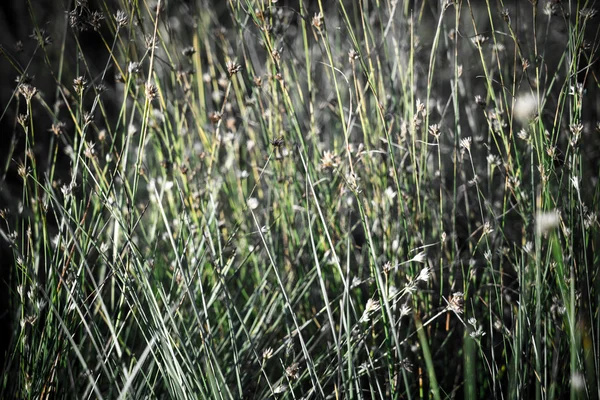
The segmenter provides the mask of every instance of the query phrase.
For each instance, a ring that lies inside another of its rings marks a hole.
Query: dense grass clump
[[[600,110],[599,27],[593,1],[282,0],[174,1],[75,0],[45,4],[28,1],[14,8],[29,31],[13,26],[13,43],[2,42],[0,70],[11,79],[2,87],[0,118],[4,134],[0,180],[3,309],[0,316],[9,335],[3,358],[0,398],[153,398],[260,399],[464,398],[543,399],[600,397],[599,236]]]

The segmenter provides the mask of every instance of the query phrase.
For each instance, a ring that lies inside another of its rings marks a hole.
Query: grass
[[[48,25],[29,2],[32,50],[19,54],[3,44],[1,55],[19,78],[1,119],[14,127],[0,187],[7,199],[0,236],[9,245],[14,262],[3,287],[8,297],[12,334],[0,386],[0,398],[408,398],[539,398],[600,398],[600,338],[598,257],[598,133],[597,24],[592,2],[406,1],[266,2],[243,0],[180,3],[162,2],[69,2],[54,6],[59,20]],[[10,198],[6,179],[18,175],[21,190]],[[90,36],[100,45],[95,53],[84,48]],[[36,71],[49,79],[31,80]]]

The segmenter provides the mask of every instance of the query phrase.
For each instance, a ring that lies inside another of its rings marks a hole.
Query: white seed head
[[[524,124],[528,123],[535,117],[538,112],[539,102],[538,98],[532,93],[527,93],[517,97],[514,109],[514,117],[520,122]]]
[[[247,202],[248,207],[252,210],[256,209],[258,207],[259,203],[257,199],[253,197],[252,197],[248,199]]]
[[[536,230],[538,234],[543,234],[548,232],[559,225],[560,219],[559,213],[555,210],[547,212],[539,212],[536,217]]]

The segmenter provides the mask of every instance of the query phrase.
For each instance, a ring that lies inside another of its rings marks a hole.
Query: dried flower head
[[[489,221],[485,221],[483,225],[483,236],[488,235],[494,231],[490,222]]]
[[[73,80],[73,87],[76,93],[80,96],[81,96],[87,85],[87,81],[83,76],[79,76]]]
[[[286,368],[286,375],[291,379],[296,379],[299,377],[300,367],[298,363],[294,363],[292,364]]]
[[[158,48],[159,40],[159,38],[153,35],[152,35],[149,34],[144,37],[145,45],[146,49],[150,50],[154,48],[154,49]]]
[[[226,64],[227,71],[230,77],[241,71],[242,67],[241,65],[236,62],[232,60],[228,60]]]
[[[95,158],[96,154],[95,147],[95,143],[88,141],[89,142],[85,142],[85,148],[84,153],[85,157],[90,158],[90,159]]]
[[[422,114],[420,115],[425,116],[426,112],[426,108],[424,104],[422,103],[420,99],[417,99],[416,104],[416,113],[418,114]]]
[[[481,34],[477,34],[471,38],[472,43],[479,47],[481,46],[489,40],[489,38]]]
[[[43,29],[36,30],[29,36],[32,38],[37,40],[40,47],[45,47],[53,43],[52,37]]]
[[[158,94],[158,90],[157,86],[150,82],[145,83],[145,94],[147,98],[151,101],[155,99],[156,98]]]
[[[499,156],[494,154],[489,154],[486,158],[486,160],[490,168],[495,167],[499,167],[501,164],[501,160]]]
[[[577,123],[570,126],[570,130],[572,134],[572,135],[570,139],[570,143],[572,147],[576,147],[578,143],[581,136],[581,134],[583,130],[583,126],[581,123]]]
[[[560,3],[555,1],[546,1],[543,8],[543,13],[548,16],[555,16],[559,14],[562,8],[561,7]]]
[[[93,11],[89,16],[87,21],[89,25],[94,31],[98,31],[99,30],[101,26],[101,22],[105,19],[105,17],[103,13],[99,11]]]
[[[117,23],[118,27],[122,27],[127,25],[128,21],[128,17],[126,13],[124,11],[120,10],[119,9],[115,15],[115,22]]]
[[[463,300],[464,296],[462,292],[454,292],[450,297],[448,301],[447,310],[453,312],[457,314],[462,314],[463,312]]]
[[[69,24],[72,29],[76,31],[83,31],[87,30],[87,26],[86,22],[84,18],[85,16],[81,10],[77,6],[72,10],[68,14],[69,20]]]
[[[390,261],[386,261],[384,265],[382,267],[382,271],[386,274],[388,274],[391,270],[393,268],[391,263]]]
[[[30,84],[30,86],[33,82],[34,77],[32,77],[27,74],[23,74],[21,75],[20,75],[15,78],[15,82],[19,84]]]
[[[478,340],[485,335],[485,333],[482,328],[482,326],[478,326],[475,318],[469,318],[468,323],[472,326],[474,330],[469,334],[472,339]]]
[[[31,100],[38,92],[37,88],[30,84],[26,83],[22,83],[18,85],[18,92],[25,98],[26,102],[30,102]]]
[[[410,306],[406,303],[404,303],[400,308],[400,315],[401,319],[402,317],[410,315],[410,314],[412,310]]]
[[[283,393],[287,391],[288,387],[287,385],[282,383],[274,388],[273,391],[274,394],[279,394]]]
[[[29,125],[29,115],[27,114],[19,114],[17,117],[17,121],[20,126],[22,126],[23,129],[27,128]]]
[[[17,172],[20,177],[24,179],[26,178],[30,171],[30,168],[25,165],[22,161],[20,161],[17,166]]]
[[[530,138],[528,133],[525,129],[521,129],[517,134],[517,137],[525,141],[529,141]]]
[[[388,201],[392,202],[397,195],[397,193],[392,187],[388,186],[385,190],[384,193],[385,199],[386,197]]]
[[[83,116],[84,124],[86,125],[92,123],[94,119],[94,115],[88,111],[85,111]]]
[[[312,24],[316,29],[321,30],[323,26],[324,18],[322,13],[320,11],[319,13],[315,13],[315,14],[312,19]]]
[[[339,164],[339,157],[336,156],[333,152],[329,150],[325,150],[321,159],[320,169],[332,168],[336,168]]]
[[[464,138],[460,139],[460,143],[459,143],[461,148],[467,151],[471,151],[470,150],[472,139],[471,137],[466,137],[468,138]]]
[[[440,132],[440,128],[439,124],[431,124],[429,128],[429,133],[437,140],[439,140]]]
[[[379,303],[379,300],[376,300],[372,298],[371,297],[368,301],[367,299],[367,303],[365,307],[365,312],[369,314],[378,310],[382,307],[381,306]]]
[[[426,257],[426,253],[425,251],[421,251],[408,261],[422,263],[426,262],[427,258]]]
[[[218,111],[214,111],[209,114],[209,118],[211,122],[215,124],[219,122],[222,118],[222,113]]]
[[[107,91],[108,89],[108,87],[103,83],[101,83],[97,85],[96,84],[95,88],[97,95],[99,95]]]
[[[370,319],[370,315],[375,312],[379,310],[381,307],[379,301],[372,298],[369,298],[366,304],[364,312],[360,320],[364,322],[368,321]]]
[[[273,49],[271,53],[272,59],[276,61],[274,62],[279,62],[281,59],[281,55],[282,49]]]
[[[426,267],[422,269],[421,270],[416,278],[416,281],[419,281],[428,282],[431,276],[431,272],[429,268],[427,267]]]
[[[47,130],[51,132],[56,136],[60,136],[64,131],[66,125],[64,122],[60,121],[56,123],[53,123],[50,129]]]
[[[586,8],[582,8],[579,12],[579,15],[584,19],[590,19],[594,17],[597,13],[597,10],[593,8],[587,7]]]
[[[413,372],[412,371],[413,366],[409,359],[407,358],[405,358],[401,360],[399,364],[400,369],[402,369],[409,373]]]
[[[273,353],[274,352],[272,347],[267,347],[269,348],[264,349],[262,353],[262,358],[265,360],[269,359],[272,357]]]
[[[128,66],[128,70],[129,74],[136,74],[140,72],[141,66],[139,62],[138,62],[132,61],[134,62],[129,62]]]
[[[280,148],[284,143],[284,139],[283,135],[280,136],[275,138],[270,141],[271,145],[277,148]]]
[[[182,50],[182,55],[186,57],[191,57],[194,53],[195,55],[196,51],[193,46],[188,46]]]
[[[349,189],[353,192],[360,192],[358,183],[359,179],[355,172],[349,172],[345,177],[345,179]]]

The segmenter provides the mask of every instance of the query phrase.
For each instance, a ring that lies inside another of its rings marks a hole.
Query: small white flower
[[[487,235],[491,233],[494,229],[492,227],[490,222],[488,221],[486,221],[483,226],[483,235]]]
[[[479,339],[485,335],[485,333],[482,328],[483,327],[478,327],[477,329],[470,333],[470,337],[476,340]]]
[[[369,366],[367,362],[364,362],[359,365],[358,373],[361,374],[363,374],[367,372],[369,368]]]
[[[264,349],[262,353],[262,356],[264,360],[271,358],[273,354],[273,348],[271,347],[267,347],[269,348]]]
[[[331,168],[335,168],[339,165],[339,161],[335,154],[331,151],[329,150],[325,150],[321,159],[321,166],[320,164],[321,169]]]
[[[286,391],[287,391],[288,387],[286,384],[280,384],[273,389],[273,393],[276,394],[280,394]]]
[[[420,99],[417,99],[416,104],[416,108],[417,114],[422,114],[424,117],[426,112],[425,106],[421,101]]]
[[[128,72],[131,74],[137,74],[140,70],[141,67],[139,63],[137,62],[129,62],[128,67]]]
[[[468,151],[470,151],[470,147],[472,139],[470,138],[472,137],[468,137],[460,140],[460,147]]]
[[[524,129],[521,129],[517,134],[518,137],[522,140],[528,141],[529,140],[529,136],[528,132]]]
[[[365,311],[370,313],[371,312],[377,311],[380,307],[379,301],[372,298],[370,298],[367,302],[365,309]]]
[[[389,201],[394,201],[392,200],[396,197],[397,193],[398,192],[394,191],[392,187],[387,187],[384,192],[385,195]]]
[[[430,269],[427,267],[426,267],[422,269],[416,279],[418,281],[422,281],[426,282],[430,279],[431,275]]]
[[[62,192],[64,197],[66,197],[70,196],[72,189],[71,191],[70,185],[66,185],[66,184],[62,186],[61,189]]]
[[[410,305],[409,307],[406,303],[402,305],[400,309],[400,317],[408,316],[411,312],[412,311]]]
[[[488,248],[484,253],[484,257],[486,260],[486,261],[490,262],[492,258],[492,253]]]
[[[451,296],[448,301],[447,309],[456,313],[457,314],[462,314],[463,310],[463,306],[464,294],[461,292],[456,292],[451,295]]]
[[[362,316],[361,315],[360,321],[363,322],[369,321],[370,317],[370,315],[380,309],[380,302],[370,297],[366,304],[365,309]]]
[[[488,161],[489,166],[498,166],[501,164],[501,160],[500,159],[497,155],[491,154],[490,154],[486,157],[487,163]]]
[[[426,260],[426,253],[425,251],[421,251],[410,260],[411,261],[420,263],[424,263]]]

